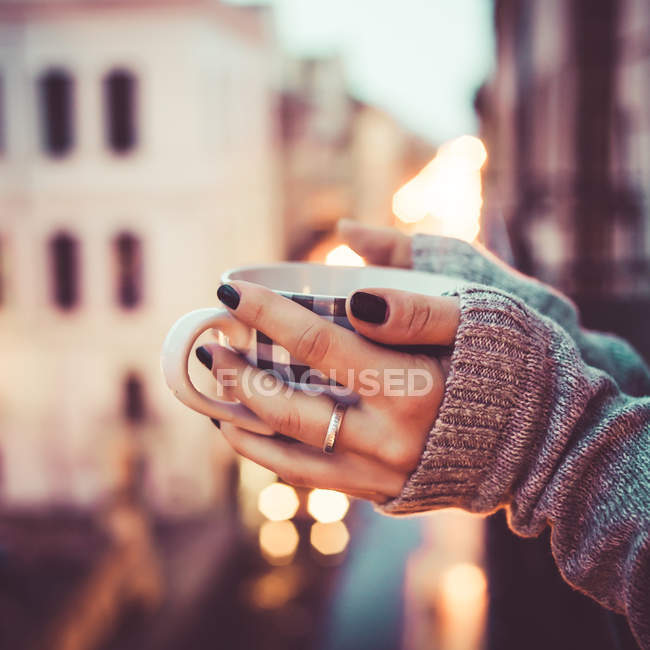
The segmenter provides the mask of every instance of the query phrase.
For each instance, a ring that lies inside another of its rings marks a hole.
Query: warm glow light
[[[270,573],[265,574],[254,580],[250,586],[250,599],[253,605],[260,609],[275,609],[284,606],[289,600],[295,596],[300,586],[300,576],[294,567],[273,568]]]
[[[280,483],[274,483],[265,487],[260,493],[258,499],[258,506],[259,510],[264,516],[273,521],[280,521],[292,518],[295,514],[299,506],[299,500],[294,488],[288,485]]]
[[[440,147],[436,155],[417,175],[398,190],[393,197],[393,212],[403,223],[412,224],[417,223],[419,230],[471,241],[475,239],[479,230],[479,221],[482,202],[481,168],[487,160],[487,152],[481,140],[473,136],[465,135],[446,143]]]
[[[483,570],[474,564],[466,563],[459,563],[450,567],[443,573],[440,584],[444,610],[462,615],[466,611],[480,608],[484,603],[486,596],[487,581]]]
[[[363,258],[353,251],[348,245],[342,244],[331,250],[326,256],[325,264],[329,265],[356,266],[364,266],[365,262]]]
[[[239,482],[238,497],[242,520],[245,525],[256,532],[262,520],[263,516],[260,512],[258,507],[259,493],[268,485],[273,484],[277,481],[277,477],[274,473],[243,457],[239,458]]]
[[[346,514],[349,508],[349,500],[344,494],[331,490],[315,489],[310,492],[308,499],[308,511],[318,522],[325,523],[335,522],[341,520]]]
[[[483,143],[479,138],[469,135],[465,135],[443,144],[440,150],[449,160],[456,160],[458,165],[471,170],[480,170],[487,160],[487,152]]]
[[[271,471],[244,457],[240,457],[239,462],[239,472],[241,485],[246,489],[257,493],[265,487],[276,480],[276,475]]]
[[[259,533],[259,544],[261,549],[267,560],[273,564],[285,564],[291,561],[298,545],[299,537],[297,530],[292,522],[286,520],[284,521],[267,521],[262,524]]]
[[[335,521],[330,523],[315,522],[311,527],[310,538],[312,546],[323,555],[333,555],[338,554],[344,551],[350,539],[349,533],[345,524],[341,521]]]

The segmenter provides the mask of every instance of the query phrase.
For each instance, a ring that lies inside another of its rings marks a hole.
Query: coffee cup
[[[292,357],[286,349],[273,341],[263,332],[246,327],[223,308],[207,307],[185,314],[172,327],[166,337],[161,354],[161,367],[167,384],[175,396],[189,408],[219,420],[230,421],[244,428],[261,433],[269,433],[267,426],[243,404],[214,399],[199,391],[193,384],[188,371],[188,361],[194,345],[200,335],[209,330],[217,330],[219,342],[244,355],[251,365],[276,373],[294,388],[324,392],[331,395],[338,401],[351,402],[358,398],[344,387]],[[409,270],[374,266],[350,267],[294,262],[242,267],[226,271],[221,279],[225,284],[239,279],[262,285],[284,296],[341,327],[354,330],[346,315],[345,304],[348,295],[358,289],[377,288],[401,289],[429,295],[440,295],[453,291],[457,285],[457,279],[442,275]]]

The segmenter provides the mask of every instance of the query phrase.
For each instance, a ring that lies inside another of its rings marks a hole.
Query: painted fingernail
[[[353,294],[350,301],[350,306],[352,314],[357,318],[364,321],[375,324],[380,324],[385,322],[388,314],[388,307],[387,303],[382,297],[362,291],[358,291]]]
[[[212,369],[213,360],[211,354],[205,347],[201,346],[196,349],[195,354],[198,359],[204,366],[210,370]]]
[[[220,428],[220,421],[216,419],[212,418],[210,418],[210,421],[218,428]]]
[[[240,295],[232,286],[227,284],[224,284],[219,287],[217,291],[217,295],[220,301],[228,307],[233,310],[237,308],[239,304],[240,300]]]

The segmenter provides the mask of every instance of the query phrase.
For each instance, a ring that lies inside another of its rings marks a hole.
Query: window
[[[39,95],[41,112],[42,144],[44,151],[52,156],[60,157],[69,153],[74,144],[73,121],[73,81],[70,75],[63,70],[56,69],[46,72],[39,80]]]
[[[0,307],[4,304],[5,292],[5,287],[4,280],[5,282],[4,253],[4,242],[2,237],[0,235]]]
[[[52,281],[52,292],[53,302],[60,308],[67,311],[77,306],[79,299],[79,245],[77,240],[67,233],[62,232],[57,234],[51,239],[49,244],[51,261]]]
[[[110,72],[104,79],[104,94],[105,122],[107,145],[114,153],[123,154],[132,150],[137,145],[136,122],[136,81],[134,76],[127,71],[118,69]]]
[[[142,247],[139,239],[132,233],[122,232],[114,240],[114,248],[116,263],[116,299],[119,305],[126,309],[132,309],[139,305],[142,299]]]
[[[146,417],[146,410],[143,384],[139,378],[135,373],[130,373],[125,379],[123,387],[123,415],[125,420],[131,423],[135,424],[143,422]]]
[[[0,154],[4,153],[6,145],[5,138],[5,92],[4,79],[2,75],[0,75]]]

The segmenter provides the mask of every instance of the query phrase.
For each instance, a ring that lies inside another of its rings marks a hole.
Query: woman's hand
[[[531,277],[525,276],[496,257],[477,242],[471,244],[463,240],[437,235],[416,234],[412,237],[390,228],[379,228],[344,219],[337,224],[340,238],[371,264],[411,268],[415,270],[448,275],[468,282],[496,287],[520,298],[529,305],[549,317],[567,330],[582,350],[595,347],[591,336],[580,329],[577,309],[569,299],[551,287]],[[621,381],[625,381],[615,363],[607,361],[605,369]]]
[[[408,268],[412,266],[411,243],[411,237],[393,228],[380,228],[368,226],[348,219],[341,219],[337,226],[339,237],[369,263],[375,265]]]
[[[240,400],[275,431],[305,444],[255,434],[224,422],[221,427],[225,438],[237,452],[272,470],[287,482],[295,485],[333,489],[381,502],[398,495],[405,480],[417,465],[428,433],[437,415],[444,393],[445,370],[438,359],[422,354],[414,354],[376,345],[372,340],[383,344],[404,345],[449,345],[453,343],[459,320],[459,301],[452,297],[432,297],[395,290],[372,289],[353,293],[346,302],[347,314],[358,334],[329,322],[297,304],[256,284],[236,280],[230,286],[239,294],[239,303],[230,312],[240,321],[261,331],[288,350],[293,357],[345,385],[361,395],[359,403],[347,407],[332,456],[323,454],[322,446],[335,403],[329,396],[290,389],[277,378],[249,365],[241,356],[216,344],[204,346],[212,358],[213,374],[228,369],[227,397]],[[278,390],[255,390],[261,383],[254,378],[261,374],[269,375],[266,382],[276,381]],[[368,381],[371,374],[377,381]],[[204,363],[209,364],[203,351]]]

